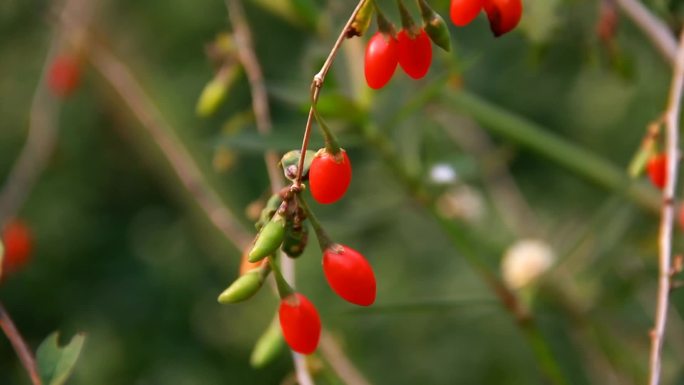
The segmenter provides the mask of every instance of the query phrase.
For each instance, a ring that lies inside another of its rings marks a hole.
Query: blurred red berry
[[[47,79],[50,90],[58,97],[65,98],[72,94],[79,84],[80,80],[80,67],[76,58],[68,55],[63,55],[55,58],[50,67]]]
[[[16,220],[12,220],[5,225],[2,231],[2,240],[4,247],[2,266],[3,275],[12,273],[17,271],[25,265],[29,261],[32,248],[32,238],[30,230],[22,221]]]
[[[491,30],[496,37],[498,37],[514,29],[518,24],[522,15],[522,0],[484,0],[483,6],[488,18]]]
[[[666,182],[666,176],[667,158],[665,154],[659,154],[650,158],[647,164],[647,172],[649,177],[651,181],[654,186],[660,189],[664,189]]]
[[[431,41],[426,33],[422,28],[415,37],[411,37],[407,31],[403,29],[398,34],[397,38],[399,49],[399,64],[404,71],[413,79],[419,79],[425,76],[430,68],[432,57],[432,50]]]
[[[323,149],[318,151],[311,164],[309,171],[309,188],[314,199],[318,202],[324,204],[329,204],[340,200],[347,190],[351,182],[352,172],[351,164],[345,150],[341,149],[336,156]]]
[[[466,26],[474,20],[483,8],[483,0],[451,0],[450,11],[450,16],[453,23],[457,26]]]
[[[396,39],[388,34],[377,32],[369,41],[365,52],[364,67],[365,76],[368,86],[374,89],[379,89],[387,84],[395,72],[399,59],[398,44]]]
[[[321,322],[317,311],[313,304],[303,295],[298,292],[281,300],[279,311],[279,319],[284,338],[287,343],[293,351],[303,354],[311,354],[316,350],[320,336],[321,330]]]
[[[336,244],[324,250],[323,259],[323,267],[326,278],[333,291],[348,302],[363,306],[368,306],[374,303],[376,296],[376,282],[374,273],[371,266],[363,255],[351,248],[343,245]]]

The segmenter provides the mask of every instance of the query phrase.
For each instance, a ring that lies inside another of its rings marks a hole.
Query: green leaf
[[[37,351],[36,356],[39,373],[44,385],[63,385],[67,380],[72,372],[77,360],[79,356],[86,337],[82,334],[76,334],[68,344],[59,347],[58,340],[59,335],[57,331],[50,335],[42,342]]]

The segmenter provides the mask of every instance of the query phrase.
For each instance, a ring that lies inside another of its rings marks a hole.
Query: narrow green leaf
[[[82,349],[85,339],[84,334],[78,334],[74,336],[70,342],[63,346],[58,345],[59,332],[54,332],[45,339],[38,348],[36,356],[39,373],[44,385],[63,385],[67,380],[71,374]]]

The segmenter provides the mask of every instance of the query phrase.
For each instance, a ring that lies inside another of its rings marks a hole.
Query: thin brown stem
[[[682,97],[682,88],[684,84],[684,30],[681,35],[673,70],[673,75],[667,108],[664,114],[666,131],[665,132],[667,162],[666,173],[666,184],[663,190],[663,201],[661,215],[659,242],[659,275],[657,300],[655,314],[655,324],[651,334],[650,370],[649,385],[659,385],[662,362],[662,353],[669,301],[669,296],[671,284],[672,258],[672,238],[674,211],[674,197],[677,180],[679,156],[678,145],[680,108]]]
[[[33,385],[42,385],[42,383],[38,370],[34,356],[30,349],[2,304],[0,302],[0,327],[9,340],[12,345],[30,378]]]
[[[337,39],[323,65],[320,71],[314,75],[311,85],[311,97],[312,103],[308,115],[302,142],[300,154],[305,154],[308,147],[311,131],[311,127],[313,122],[316,104],[322,87],[326,77],[343,42],[348,37],[347,32],[354,20],[366,1],[372,0],[360,0],[357,4],[350,17],[342,29]],[[296,188],[300,188],[305,157],[301,155],[298,165],[296,178],[294,184]]]

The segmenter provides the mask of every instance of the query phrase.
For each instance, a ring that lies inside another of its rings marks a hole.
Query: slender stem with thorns
[[[660,379],[662,359],[662,350],[665,332],[671,283],[672,259],[672,232],[674,212],[674,197],[677,180],[679,156],[678,146],[680,106],[682,98],[682,88],[684,84],[684,30],[681,35],[673,70],[673,75],[667,108],[664,114],[666,130],[665,134],[667,163],[666,172],[666,183],[663,193],[663,199],[660,228],[659,247],[659,273],[657,301],[655,313],[655,324],[651,334],[651,344],[649,385],[658,385]]]
[[[27,345],[14,323],[2,304],[0,302],[0,327],[10,341],[19,358],[26,370],[31,380],[33,385],[42,385],[35,359],[30,349]]]
[[[251,33],[240,0],[226,0],[226,4],[229,14],[237,46],[237,53],[247,75],[252,97],[252,102],[257,128],[261,134],[268,134],[272,129],[272,124],[270,116],[268,98],[260,64],[253,47]],[[349,385],[367,385],[368,383],[363,376],[354,366],[334,340],[330,338],[325,338],[329,333],[324,330],[321,342],[321,349],[323,354],[337,373]],[[278,159],[276,152],[269,151],[264,155],[272,191],[276,193],[283,188],[282,178],[277,166]],[[313,384],[303,356],[293,352],[296,376],[300,384],[304,385]],[[295,281],[293,261],[288,258],[280,258],[285,279],[294,287]],[[335,55],[331,54],[317,77],[324,78],[331,65]],[[342,40],[340,37],[333,48],[335,52],[339,49]],[[319,87],[315,87],[311,97],[317,98]]]
[[[300,154],[305,154],[308,147],[315,110],[319,95],[325,79],[344,40],[348,37],[347,33],[352,23],[363,6],[365,2],[370,0],[360,0],[353,11],[340,33],[321,69],[313,78],[311,85],[311,96],[312,104],[309,111],[302,141]],[[301,184],[302,174],[305,156],[301,156],[298,165],[296,178],[293,186],[298,189]]]
[[[252,106],[255,117],[257,129],[264,136],[271,132],[272,126],[267,93],[260,64],[253,48],[251,33],[240,0],[225,0],[232,26],[237,48],[238,57],[245,70],[250,88],[252,100]],[[264,158],[269,177],[272,193],[278,193],[283,187],[282,178],[277,166],[279,160],[276,151],[265,151]],[[310,385],[314,384],[306,364],[305,358],[292,350],[295,373],[298,383],[302,385]],[[280,259],[285,280],[294,288],[296,279],[293,262],[288,258],[282,258],[282,254]]]

